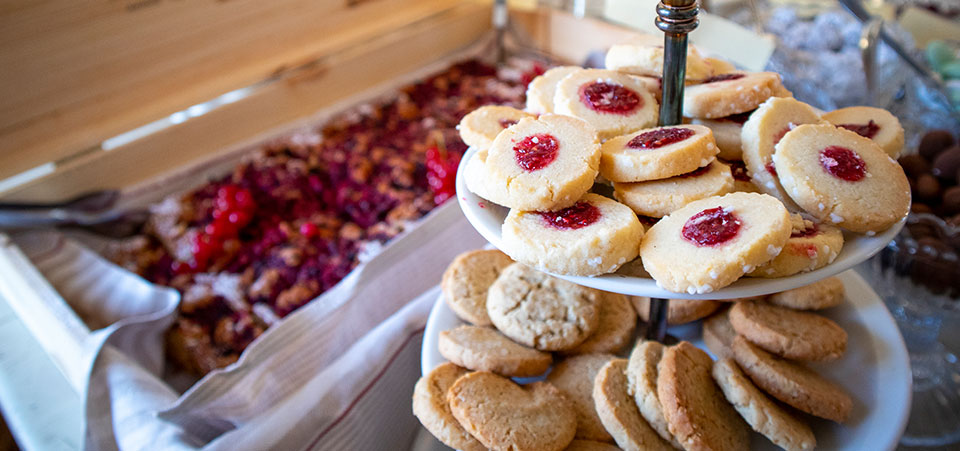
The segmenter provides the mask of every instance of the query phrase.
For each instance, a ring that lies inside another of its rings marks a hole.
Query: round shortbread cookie
[[[791,98],[780,98],[774,97],[766,101],[752,114],[742,127],[741,140],[743,160],[755,185],[764,192],[781,200],[789,210],[797,210],[798,208],[784,190],[778,179],[778,173],[773,161],[775,146],[787,133],[799,125],[822,123],[821,118],[813,108],[806,104]]]
[[[713,354],[719,358],[725,358],[734,356],[731,349],[733,341],[737,334],[733,327],[729,321],[729,308],[725,308],[703,321],[702,334],[702,338],[706,346]]]
[[[806,286],[793,289],[771,295],[767,300],[772,304],[787,308],[801,310],[819,310],[834,307],[841,304],[845,297],[845,291],[843,283],[838,277],[831,277]]]
[[[780,401],[809,414],[841,423],[847,419],[852,409],[853,402],[849,395],[839,386],[825,379],[806,367],[777,357],[752,344],[741,336],[736,336],[732,347],[737,364],[759,388]]]
[[[462,139],[467,145],[483,149],[489,149],[497,135],[505,129],[517,123],[524,117],[534,117],[531,114],[508,106],[487,105],[478,108],[464,116],[457,128]]]
[[[704,59],[711,66],[711,75],[717,75],[735,72],[737,70],[735,66],[731,63],[721,59],[708,57]]]
[[[629,207],[599,195],[588,193],[572,207],[552,212],[531,212],[511,210],[502,227],[502,250],[515,260],[533,266],[538,269],[559,274],[584,275],[596,275],[615,271],[625,263],[636,258],[644,230],[636,215]]]
[[[792,214],[791,218],[793,225],[791,236],[779,254],[771,261],[759,266],[747,276],[754,277],[773,278],[784,277],[821,268],[834,261],[842,248],[844,241],[842,232],[836,227],[826,224],[819,224],[803,217],[798,214]]]
[[[562,450],[573,440],[577,427],[577,417],[570,402],[566,400],[557,388],[547,382],[537,382],[521,386],[506,378],[487,372],[475,372],[459,378],[447,392],[447,399],[453,414],[460,424],[485,446],[491,449],[532,450]]]
[[[585,341],[599,326],[599,291],[550,276],[520,263],[516,263],[504,269],[488,291],[487,308],[491,321],[504,335],[521,344],[545,351],[555,351],[571,349]]]
[[[712,132],[706,127],[699,125],[678,125],[645,129],[606,141],[601,148],[600,172],[603,177],[614,182],[637,182],[669,178],[694,171],[707,165],[714,160],[718,150],[713,139]]]
[[[831,223],[855,232],[871,234],[885,230],[903,218],[909,212],[911,192],[908,180],[901,166],[872,141],[848,130],[825,124],[821,125],[803,125],[786,134],[776,146],[774,157],[780,181],[786,191],[800,207],[821,221]]]
[[[626,373],[628,381],[628,390],[633,395],[635,403],[639,411],[650,427],[664,440],[677,448],[682,448],[681,444],[675,439],[670,431],[659,400],[657,388],[657,368],[665,348],[662,344],[652,341],[642,341],[635,346],[629,357]]]
[[[613,359],[606,363],[598,372],[594,380],[593,391],[593,397],[597,413],[603,425],[622,449],[632,451],[655,450],[673,450],[672,446],[658,435],[641,415],[628,388],[628,382],[626,374],[628,363],[627,359]]]
[[[647,82],[630,75],[612,70],[596,69],[582,69],[563,78],[557,86],[554,101],[555,112],[583,119],[594,127],[601,139],[607,139],[637,130],[653,126],[658,122],[659,106],[653,95],[647,88]]]
[[[663,70],[664,48],[660,45],[628,44],[613,45],[607,52],[605,59],[605,68],[633,74],[654,77],[663,77]],[[709,78],[713,73],[714,68],[699,52],[693,45],[687,47],[685,70],[685,80],[701,80]]]
[[[708,316],[721,307],[722,303],[717,301],[709,300],[679,299],[670,299],[668,302],[668,325],[675,325],[684,324],[698,320]],[[643,321],[648,322],[649,318],[650,299],[646,297],[638,297],[633,297],[634,307],[638,315]]]
[[[658,367],[657,390],[670,431],[685,449],[722,450],[739,450],[748,449],[750,441],[748,428],[717,387],[711,375],[713,361],[706,353],[688,342],[684,341],[665,349]]]
[[[863,106],[856,106],[836,110],[822,115],[823,119],[838,127],[850,130],[864,137],[871,139],[876,143],[889,155],[893,158],[897,158],[902,150],[905,142],[904,130],[898,119],[888,111],[883,109]]]
[[[507,255],[497,250],[473,250],[458,255],[445,271],[441,280],[441,289],[447,304],[459,318],[479,326],[491,325],[486,308],[487,289],[496,279],[501,271],[514,262]]]
[[[724,163],[730,166],[733,179],[734,179],[734,192],[746,192],[763,193],[756,185],[754,185],[745,165],[742,161],[732,160],[734,161],[724,161]]]
[[[596,441],[575,439],[570,444],[564,451],[618,451],[621,449],[609,443]]]
[[[485,163],[489,187],[484,190],[493,202],[511,208],[542,211],[564,208],[573,204],[591,188],[598,172],[600,153],[596,134],[590,125],[576,118],[550,114],[545,114],[536,119],[524,118],[517,124],[500,133],[487,153]]]
[[[562,79],[576,71],[582,70],[582,68],[577,66],[560,66],[549,69],[543,74],[534,78],[527,86],[526,97],[526,111],[532,114],[545,114],[554,112],[553,100],[555,95],[557,85]]]
[[[729,166],[714,160],[708,165],[686,174],[665,179],[631,183],[614,182],[614,195],[617,200],[626,205],[639,215],[659,218],[667,215],[693,201],[709,197],[722,195],[733,192],[734,182]]]
[[[597,354],[586,354],[569,357],[556,364],[548,375],[546,381],[554,385],[573,405],[577,418],[577,431],[575,437],[582,439],[604,441],[614,440],[604,427],[598,416],[592,394],[593,392],[594,379],[601,368],[615,356],[611,354]]]
[[[729,116],[754,110],[762,103],[771,97],[789,97],[793,95],[782,86],[780,74],[772,72],[760,72],[756,73],[740,72],[733,72],[714,76],[704,80],[702,84],[685,87],[683,103],[683,114],[688,117],[713,119]]]
[[[732,405],[753,430],[763,435],[776,445],[788,451],[812,450],[816,445],[816,439],[810,427],[798,418],[785,410],[771,400],[754,385],[731,358],[724,358],[713,364],[712,375],[728,402]]]
[[[773,259],[780,251],[791,233],[789,214],[780,202],[770,196],[752,193],[733,193],[720,197],[713,197],[693,202],[663,218],[646,233],[641,244],[641,256],[644,267],[662,288],[675,292],[707,293],[728,285],[756,267]]]
[[[847,335],[845,330],[833,321],[815,313],[802,312],[760,302],[738,302],[731,308],[729,316],[731,324],[738,333],[754,344],[769,352],[788,359],[810,361],[831,361],[841,358],[846,351]]]
[[[561,352],[565,354],[610,353],[617,353],[630,343],[636,324],[636,314],[627,296],[618,293],[600,292],[600,316],[598,328],[587,340],[572,349]]]
[[[493,328],[464,325],[457,328],[440,332],[438,343],[439,352],[446,359],[460,366],[476,371],[487,371],[509,377],[533,377],[544,373],[553,361],[551,354],[526,347],[516,343]]]
[[[714,119],[701,119],[695,118],[691,120],[692,124],[702,125],[710,128],[713,133],[716,144],[719,149],[718,157],[725,160],[742,160],[741,135],[743,125],[749,117],[752,111],[743,113],[731,116]]]
[[[451,412],[446,396],[448,390],[460,376],[466,375],[470,371],[448,362],[437,366],[429,373],[418,380],[414,388],[412,405],[413,413],[430,433],[444,444],[458,450],[467,451],[485,451],[485,447],[463,428]]]

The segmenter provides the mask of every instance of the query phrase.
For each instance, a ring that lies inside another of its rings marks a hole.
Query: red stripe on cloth
[[[400,354],[413,339],[424,332],[425,328],[424,326],[410,333],[410,334],[391,356],[384,367],[380,370],[374,378],[358,395],[337,418],[318,435],[310,444],[306,449],[312,449],[316,448],[320,441],[328,433],[348,416],[351,411],[358,403],[373,387],[383,376]]]

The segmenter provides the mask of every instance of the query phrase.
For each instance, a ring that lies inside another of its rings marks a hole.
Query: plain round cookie
[[[788,133],[776,146],[774,157],[781,184],[797,204],[820,221],[831,223],[855,232],[871,234],[885,230],[908,214],[911,200],[911,190],[903,168],[872,141],[851,131],[825,124],[821,125],[802,125]]]
[[[690,173],[666,179],[632,183],[614,183],[614,195],[617,200],[626,205],[639,215],[657,218],[663,217],[693,201],[709,197],[723,195],[734,191],[734,181],[729,166],[714,160],[708,165]]]
[[[488,291],[487,308],[492,322],[502,333],[518,343],[544,351],[557,351],[571,349],[585,341],[599,326],[599,291],[556,278],[517,262],[504,269]]]
[[[641,244],[640,252],[644,267],[662,288],[676,292],[707,293],[728,285],[760,265],[774,258],[790,236],[791,228],[789,214],[782,204],[773,197],[761,194],[739,192],[693,202],[663,218],[647,231]]]
[[[486,306],[487,289],[496,279],[504,268],[514,263],[507,255],[497,250],[473,250],[458,255],[445,271],[441,280],[441,289],[447,304],[458,317],[475,325],[484,326],[492,324],[487,313]]]
[[[600,303],[599,324],[595,332],[585,341],[579,345],[567,351],[561,351],[562,354],[615,353],[621,350],[630,343],[636,324],[636,314],[632,305],[626,296],[618,293],[600,292]]]
[[[534,117],[531,114],[508,106],[490,105],[485,105],[474,110],[463,117],[457,127],[462,141],[470,146],[482,149],[489,149],[497,135],[505,129],[517,123],[524,117]]]
[[[737,336],[733,344],[734,357],[739,366],[759,388],[784,403],[809,414],[841,423],[847,419],[852,409],[853,402],[849,395],[839,386],[825,379],[806,367],[777,357],[750,343],[743,336]]]
[[[759,266],[752,272],[746,275],[752,277],[773,278],[784,277],[804,272],[813,271],[833,262],[843,247],[844,239],[841,230],[829,224],[819,224],[804,218],[798,214],[792,214],[791,218],[793,225],[791,235],[779,254],[771,261]]]
[[[500,187],[499,193],[492,194],[494,187],[490,182],[490,179],[485,162],[487,157],[487,149],[482,149],[474,153],[473,157],[469,159],[464,167],[464,178],[467,189],[482,198],[489,200],[493,198],[506,198],[505,187]]]
[[[657,389],[658,364],[662,358],[665,346],[655,341],[640,341],[634,348],[629,357],[626,373],[629,392],[633,395],[635,403],[639,411],[648,424],[662,439],[678,449],[682,447],[670,431],[659,397]]]
[[[624,359],[613,359],[606,363],[598,372],[594,380],[593,391],[593,397],[597,413],[604,427],[611,435],[620,448],[630,451],[661,450],[665,451],[674,449],[671,445],[658,435],[641,415],[628,388],[629,383],[626,375],[628,360]]]
[[[707,119],[695,118],[690,120],[692,124],[707,126],[713,133],[716,144],[719,149],[718,158],[726,160],[742,160],[741,135],[743,124],[752,112],[747,112],[736,115],[721,118],[711,119]]]
[[[767,298],[769,303],[782,307],[799,310],[819,310],[838,306],[843,302],[845,295],[844,283],[837,277],[830,277],[806,286],[797,288],[774,294]]]
[[[456,328],[440,332],[438,343],[439,352],[446,359],[460,366],[476,371],[487,371],[509,377],[533,377],[544,373],[550,366],[553,360],[551,354],[533,349],[517,344],[496,330],[488,327],[463,325]]]
[[[749,117],[742,127],[741,136],[742,158],[755,185],[764,192],[779,199],[791,210],[799,209],[791,198],[783,189],[778,178],[778,173],[773,161],[775,146],[788,132],[799,125],[820,123],[822,121],[818,113],[810,106],[792,98],[773,97],[765,101]]]
[[[459,378],[447,392],[447,398],[451,411],[460,424],[486,447],[493,449],[503,449],[540,451],[545,450],[562,450],[573,440],[577,427],[577,417],[571,405],[555,386],[545,382],[536,382],[521,386],[506,378],[487,372],[475,372]]]
[[[601,368],[614,357],[613,355],[596,353],[571,356],[554,365],[546,380],[558,389],[572,404],[577,417],[577,429],[575,437],[581,439],[604,441],[614,440],[604,427],[597,413],[592,395],[593,391],[594,379]]]
[[[591,188],[598,172],[600,153],[595,131],[585,122],[573,117],[548,114],[535,119],[526,118],[500,133],[487,153],[485,163],[489,187],[485,190],[491,201],[507,207],[525,210],[551,210],[570,206]]]
[[[526,94],[526,111],[533,114],[545,114],[554,112],[553,100],[555,95],[557,84],[564,78],[574,72],[581,70],[583,68],[576,66],[558,66],[548,70],[541,75],[536,77],[528,84]]]
[[[615,70],[632,74],[653,77],[663,77],[663,71],[664,49],[662,45],[617,44],[610,47],[605,56],[605,65],[607,69]],[[713,73],[714,67],[703,57],[695,47],[691,45],[687,49],[685,68],[685,80],[701,80],[709,78]]]
[[[797,311],[761,302],[746,301],[733,304],[729,315],[731,324],[738,333],[754,344],[769,352],[788,359],[810,361],[831,361],[841,358],[846,351],[847,333],[843,328],[831,320],[815,313]]]
[[[659,106],[652,93],[648,90],[646,82],[631,75],[612,70],[598,69],[581,69],[563,78],[557,86],[554,99],[554,108],[556,113],[577,117],[584,120],[595,128],[601,139],[606,139],[655,125],[659,116]]]
[[[670,299],[668,302],[668,325],[675,325],[684,324],[698,320],[708,316],[721,307],[722,303],[712,300],[678,299]],[[649,322],[649,318],[650,298],[637,296],[632,298],[636,310],[639,317],[645,322]]]
[[[729,320],[729,308],[726,308],[716,313],[703,321],[702,330],[702,338],[706,346],[713,354],[719,358],[733,357],[732,344],[737,334]]]
[[[712,375],[727,400],[750,426],[755,431],[763,435],[776,445],[788,451],[812,450],[816,445],[815,435],[808,425],[773,402],[753,384],[731,358],[724,358],[713,364]]]
[[[686,87],[683,102],[683,113],[686,117],[711,119],[724,117],[746,112],[756,109],[759,105],[771,97],[792,97],[791,93],[782,86],[780,74],[772,72],[759,72],[755,73],[741,72],[732,72],[711,77],[707,79],[701,84]]]
[[[823,119],[838,127],[850,130],[875,142],[889,155],[893,158],[897,158],[902,150],[905,142],[904,130],[896,116],[884,109],[862,106],[855,106],[836,110],[823,114]]]
[[[749,431],[737,413],[727,402],[714,382],[711,374],[713,362],[706,353],[688,342],[684,341],[666,349],[658,366],[657,386],[659,398],[671,432],[685,449],[709,449],[740,450],[749,448]]]
[[[636,258],[644,230],[636,215],[629,207],[597,194],[588,193],[573,206],[562,210],[551,212],[534,212],[510,210],[502,227],[501,249],[515,260],[542,270],[558,274],[579,275],[597,275],[615,271],[624,264]]]
[[[608,140],[602,145],[599,169],[601,175],[608,180],[615,182],[638,182],[668,178],[689,173],[707,165],[714,160],[718,150],[715,144],[712,133],[708,128],[700,125],[677,125],[644,129]]]
[[[484,451],[486,448],[463,428],[451,412],[446,396],[448,390],[458,378],[469,373],[469,371],[454,364],[448,362],[439,365],[426,375],[420,378],[415,385],[412,404],[413,413],[430,433],[447,446],[464,451]]]

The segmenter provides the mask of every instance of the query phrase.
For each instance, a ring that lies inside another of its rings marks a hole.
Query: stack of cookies
[[[834,306],[843,301],[843,285],[836,279],[762,298],[722,301],[669,301],[669,324],[680,324],[704,318],[703,341],[720,360],[715,363],[707,353],[686,341],[673,346],[640,340],[629,350],[639,318],[644,320],[650,301],[582,287],[532,269],[493,249],[460,254],[445,272],[441,285],[446,303],[467,324],[439,333],[438,350],[447,361],[416,382],[412,409],[425,427],[442,442],[456,449],[618,449],[678,449],[747,449],[752,428],[785,449],[813,449],[817,439],[795,410],[842,423],[848,416],[853,402],[843,390],[795,361],[830,361],[841,357],[846,349],[846,332],[830,320],[806,311]]]
[[[895,117],[880,108],[854,107],[823,114],[793,98],[776,73],[736,71],[728,62],[703,57],[692,46],[688,55],[683,111],[690,124],[657,127],[663,48],[630,44],[610,48],[604,69],[584,69],[572,66],[554,67],[528,84],[526,111],[487,105],[467,115],[458,127],[464,142],[478,150],[463,174],[469,191],[511,210],[502,227],[502,250],[515,260],[554,274],[593,276],[617,271],[639,257],[639,265],[662,287],[673,292],[704,293],[715,291],[743,277],[783,277],[824,267],[836,258],[844,244],[841,229],[870,235],[889,228],[907,214],[910,202],[909,185],[901,167],[893,159],[903,146],[903,130]]]

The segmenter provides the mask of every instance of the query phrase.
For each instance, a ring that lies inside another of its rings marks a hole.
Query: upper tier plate
[[[730,285],[714,292],[701,294],[674,293],[659,287],[653,279],[612,273],[594,277],[554,275],[578,284],[602,290],[632,295],[674,299],[727,299],[763,295],[800,287],[837,274],[870,258],[888,244],[904,226],[905,218],[879,235],[869,236],[844,231],[844,247],[833,263],[817,270],[788,277],[769,279],[744,277]],[[456,180],[457,199],[465,215],[474,228],[494,246],[501,249],[501,228],[509,209],[483,199],[468,190],[463,176],[466,163],[475,156],[477,149],[470,148],[462,158]]]

